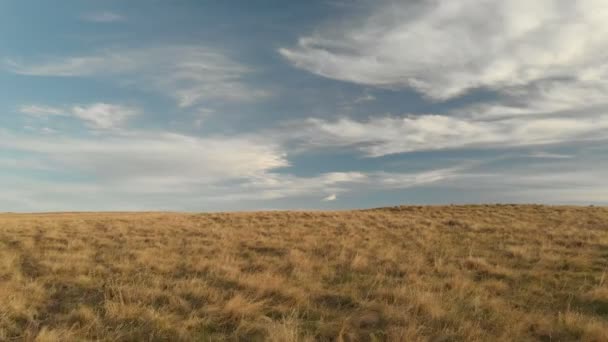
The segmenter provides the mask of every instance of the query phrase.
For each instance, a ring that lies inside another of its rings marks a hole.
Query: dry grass
[[[299,341],[329,340],[348,341],[486,341],[515,340],[569,341],[573,340],[608,341],[608,208],[521,206],[450,206],[446,207],[405,207],[346,212],[275,212],[220,214],[96,214],[0,215],[0,340],[54,341],[89,340],[136,341],[242,340]]]

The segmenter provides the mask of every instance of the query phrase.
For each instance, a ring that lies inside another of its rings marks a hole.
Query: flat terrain
[[[608,207],[480,206],[408,207],[339,212],[270,212],[218,214],[191,214],[149,213],[0,215],[0,341],[78,341],[87,340],[132,341],[246,340],[293,341],[335,340],[342,341],[528,341],[608,341]]]

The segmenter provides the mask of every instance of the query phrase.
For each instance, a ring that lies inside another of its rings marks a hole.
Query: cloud
[[[331,172],[308,176],[298,176],[278,171],[289,163],[281,149],[261,140],[232,137],[218,137],[203,139],[179,135],[140,133],[127,135],[119,134],[99,140],[60,137],[16,136],[1,132],[0,149],[9,152],[9,156],[0,154],[0,165],[12,171],[9,176],[0,178],[0,205],[7,210],[17,211],[66,210],[190,210],[195,211],[249,209],[273,207],[296,199],[308,207],[329,195],[350,194],[348,199],[367,198],[372,192],[419,188],[441,192],[439,198],[419,197],[420,191],[400,192],[409,203],[520,202],[606,204],[605,176],[608,165],[602,155],[575,156],[571,159],[532,159],[520,164],[504,158],[504,164],[496,164],[494,159],[447,168],[432,168],[411,172]],[[32,170],[44,171],[45,178],[31,178]],[[18,157],[10,157],[10,151],[21,150]],[[65,177],[71,173],[79,177]],[[594,168],[587,168],[593,162]]]
[[[281,173],[268,173],[261,177],[251,179],[246,183],[242,184],[242,189],[246,189],[258,199],[273,199],[311,195],[312,194],[316,195],[328,191],[343,192],[349,189],[353,186],[358,186],[368,182],[368,175],[360,172],[327,172],[316,176],[304,177],[300,177],[289,174]],[[240,194],[239,198],[249,198],[249,196],[244,194]]]
[[[328,202],[329,201],[335,201],[337,199],[337,195],[335,194],[331,194],[327,196],[322,199],[322,201]]]
[[[130,118],[139,115],[140,111],[134,108],[103,103],[97,103],[89,106],[74,106],[72,109],[72,114],[76,117],[86,122],[90,127],[104,129],[108,129],[120,126]]]
[[[99,178],[94,182],[75,180],[71,181],[59,180],[52,181],[41,178],[32,179],[25,174],[16,173],[11,177],[0,178],[0,185],[4,190],[0,195],[0,202],[5,210],[18,211],[110,210],[224,210],[247,209],[266,206],[270,203],[278,203],[285,199],[314,200],[325,194],[327,190],[315,182],[324,178],[325,174],[309,177],[297,177],[272,173],[265,175],[283,185],[263,185],[255,181],[266,176],[263,174],[230,180],[230,175],[217,174],[210,177],[202,174],[197,178],[188,174],[184,177],[177,173],[172,176],[149,176],[144,169],[139,170],[140,174],[135,176],[136,170],[132,169],[134,176],[130,177]],[[331,187],[336,189],[341,193],[361,191],[365,193],[371,190],[384,189],[381,184],[376,183],[377,177],[371,176],[368,181],[335,183]],[[45,174],[51,174],[58,171],[43,164]],[[91,177],[81,168],[75,168],[82,176]],[[411,184],[408,187],[414,187],[419,185]],[[9,167],[13,167],[9,160]]]
[[[336,121],[312,118],[301,124],[295,139],[299,139],[310,148],[333,146],[351,147],[359,149],[369,156],[375,157],[398,153],[447,149],[480,148],[496,148],[569,143],[588,140],[604,140],[608,138],[605,133],[608,128],[608,83],[604,84],[595,80],[575,83],[552,80],[546,80],[522,87],[505,89],[504,95],[495,101],[455,108],[444,114],[423,114],[394,116],[386,115],[381,116],[375,115],[366,120],[356,120],[346,117]]]
[[[57,108],[47,106],[31,105],[24,105],[19,108],[19,112],[33,116],[65,116],[66,114],[64,110]]]
[[[284,153],[276,146],[253,138],[227,137],[199,138],[172,133],[120,132],[111,132],[93,137],[78,137],[27,135],[18,135],[5,131],[0,131],[0,145],[4,151],[14,151],[24,155],[37,155],[51,167],[63,172],[68,171],[76,174],[94,176],[99,183],[118,183],[122,186],[147,185],[142,188],[146,191],[169,189],[176,190],[180,188],[185,189],[194,184],[212,183],[227,180],[260,176],[272,169],[289,166]]]
[[[180,45],[151,48],[113,49],[103,50],[91,55],[60,57],[38,62],[21,63],[11,59],[4,61],[4,68],[16,74],[32,76],[59,77],[84,77],[109,78],[127,86],[134,86],[162,93],[174,99],[180,107],[184,108],[212,101],[226,101],[233,102],[250,101],[269,96],[269,92],[258,87],[249,86],[245,80],[254,70],[232,60],[229,56],[213,49],[196,46]]]
[[[374,174],[377,183],[381,186],[378,188],[399,189],[409,188],[411,187],[431,184],[451,179],[457,177],[465,172],[469,166],[459,166],[448,168],[429,170],[412,173],[400,173],[378,172]]]
[[[455,97],[475,88],[488,88],[500,91],[506,88],[523,86],[544,80],[566,80],[577,83],[592,80],[605,82],[608,71],[608,60],[604,52],[608,50],[608,4],[601,0],[562,1],[556,0],[526,1],[522,0],[506,1],[497,0],[477,1],[424,0],[399,2],[383,1],[364,18],[353,18],[345,25],[331,25],[315,34],[300,38],[296,47],[281,48],[279,52],[295,66],[325,77],[367,85],[394,89],[411,87],[434,99],[445,99]]]
[[[287,155],[281,147],[261,136],[218,136],[202,138],[166,132],[107,131],[102,135],[71,137],[58,134],[52,137],[36,134],[16,134],[0,129],[0,149],[9,155],[0,154],[0,165],[12,170],[11,176],[0,178],[0,185],[9,193],[20,193],[12,203],[10,196],[0,197],[6,208],[23,211],[56,210],[138,210],[146,209],[203,210],[207,208],[242,208],[245,202],[260,203],[288,198],[316,198],[331,193],[337,196],[344,192],[405,188],[441,182],[457,174],[458,170],[433,170],[410,173],[362,172],[325,172],[310,176],[298,176],[280,171],[289,166]],[[45,177],[30,178],[33,170],[44,170]]]
[[[530,153],[528,156],[532,158],[549,159],[570,159],[574,157],[575,156],[567,154],[551,153],[542,151],[538,151],[536,152]]]
[[[131,118],[141,114],[141,112],[138,108],[120,105],[104,103],[95,103],[88,105],[76,105],[69,108],[60,108],[47,106],[31,105],[25,105],[20,107],[20,112],[32,116],[59,116],[72,117],[83,121],[89,127],[95,129],[111,129],[121,127]]]
[[[342,193],[357,191],[363,191],[397,189],[403,189],[443,182],[452,178],[463,172],[467,168],[461,166],[449,168],[425,170],[414,172],[385,172],[381,171],[367,172],[331,172],[309,177],[300,177],[288,174],[270,172],[259,178],[252,179],[248,182],[243,184],[237,195],[227,196],[231,199],[265,200],[309,196],[326,196],[328,192],[337,196]]]
[[[101,11],[99,12],[89,13],[82,16],[83,20],[92,22],[101,23],[108,23],[124,21],[125,17],[119,14],[109,11]]]
[[[565,1],[560,0],[524,1],[475,1],[424,0],[404,2],[384,1],[373,7],[362,17],[353,17],[345,23],[331,23],[310,36],[301,37],[295,47],[282,48],[278,51],[295,66],[325,77],[388,89],[412,88],[435,100],[444,100],[460,96],[478,88],[490,89],[496,93],[496,100],[485,101],[439,113],[372,116],[366,120],[357,120],[346,117],[336,121],[314,118],[303,124],[299,136],[309,147],[328,146],[354,147],[373,157],[406,152],[448,149],[507,147],[565,143],[583,140],[602,140],[608,127],[608,59],[603,51],[608,51],[608,4],[597,0]]]
[[[148,62],[145,59],[139,62],[130,56],[125,56],[122,52],[107,52],[102,52],[98,55],[59,58],[55,58],[38,63],[25,64],[11,59],[5,59],[4,64],[5,69],[19,75],[53,77],[76,77],[103,76],[121,74],[131,72],[142,66],[138,63],[144,64]]]
[[[425,115],[406,117],[376,117],[363,122],[345,118],[333,122],[317,119],[309,119],[308,139],[306,143],[311,148],[326,146],[348,146],[357,148],[372,157],[408,152],[447,149],[509,147],[560,143],[581,140],[606,139],[605,133],[608,128],[608,114],[595,117],[578,118],[513,118],[491,121],[484,121],[440,115]]]

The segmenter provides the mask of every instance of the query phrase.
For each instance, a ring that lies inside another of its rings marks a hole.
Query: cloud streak
[[[363,122],[345,118],[333,122],[317,119],[308,120],[308,137],[303,138],[310,148],[333,146],[345,146],[357,148],[368,156],[373,157],[399,153],[448,149],[481,148],[485,149],[549,144],[588,140],[606,140],[605,132],[608,128],[608,115],[583,118],[513,118],[491,121],[478,121],[467,118],[460,118],[442,115],[422,115],[407,117],[376,117]]]
[[[77,205],[77,209],[115,209],[134,208],[181,209],[195,205],[233,205],[247,201],[262,202],[290,198],[318,198],[330,192],[336,196],[343,193],[368,189],[401,189],[441,182],[458,174],[459,170],[451,169],[433,170],[407,173],[365,172],[327,172],[309,176],[299,176],[279,171],[290,165],[285,152],[278,146],[262,137],[233,137],[221,136],[201,138],[166,132],[114,132],[96,136],[95,140],[85,137],[18,135],[0,130],[0,148],[4,151],[19,153],[20,159],[0,156],[0,164],[15,170],[43,170],[49,177],[76,178],[68,182],[31,179],[17,172],[11,179],[3,178],[8,192],[22,190],[20,207],[13,210],[27,210],[24,203],[30,203],[35,210],[66,210],[75,207],[74,198],[91,199]]]
[[[282,48],[278,51],[295,66],[325,77],[371,86],[396,90],[411,87],[436,102],[458,97],[479,88],[489,89],[496,93],[496,98],[439,113],[392,115],[372,115],[366,120],[348,118],[332,121],[322,118],[313,118],[302,124],[301,139],[309,146],[335,146],[355,148],[372,157],[408,152],[449,149],[496,148],[568,143],[586,140],[605,140],[608,127],[608,47],[608,4],[594,0],[568,1],[555,0],[529,1],[438,1],[425,0],[413,2],[381,2],[365,16],[340,25],[332,24],[300,39],[295,47]]]
[[[134,86],[162,93],[174,99],[179,107],[186,108],[210,101],[246,102],[270,96],[269,92],[258,87],[249,86],[245,79],[253,70],[233,60],[225,54],[213,49],[196,46],[181,45],[177,46],[101,50],[94,54],[68,57],[59,57],[42,61],[25,63],[9,59],[4,61],[4,68],[16,74],[32,76],[57,77],[93,77],[118,81],[121,85]]]
[[[160,185],[164,180],[183,179],[186,186],[189,181],[225,179],[254,176],[274,168],[283,167],[288,165],[283,152],[277,147],[270,144],[245,138],[231,137],[198,138],[173,133],[115,132],[92,138],[28,136],[16,135],[5,131],[0,133],[2,140],[0,144],[3,149],[44,155],[55,166],[68,166],[73,170],[79,170],[87,174],[94,174],[98,179],[131,181],[129,180],[157,178]]]
[[[333,201],[337,200],[337,195],[335,194],[331,194],[327,196],[322,199],[322,201],[327,202]]]
[[[83,121],[88,128],[97,129],[113,129],[121,127],[130,119],[141,114],[141,112],[138,108],[120,105],[104,103],[96,103],[88,105],[75,105],[70,108],[61,109],[56,107],[33,105],[24,105],[19,108],[20,113],[38,117],[48,116],[71,117]]]
[[[296,46],[283,48],[278,51],[295,66],[325,77],[367,85],[396,89],[406,87],[413,88],[434,99],[445,99],[455,97],[475,88],[503,89],[549,79],[567,79],[580,82],[588,78],[606,79],[608,42],[608,4],[600,0],[565,1],[561,0],[524,1],[520,0],[509,1],[491,0],[482,2],[471,0],[457,1],[437,0],[399,2],[383,1],[365,18],[354,18],[346,25],[332,25],[316,34],[300,38]]]

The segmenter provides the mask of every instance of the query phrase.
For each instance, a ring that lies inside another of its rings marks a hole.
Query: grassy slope
[[[287,341],[330,340],[521,340],[608,340],[608,208],[521,206],[449,206],[445,207],[406,207],[347,212],[274,212],[219,214],[102,214],[0,215],[0,340],[200,340],[230,339]]]

